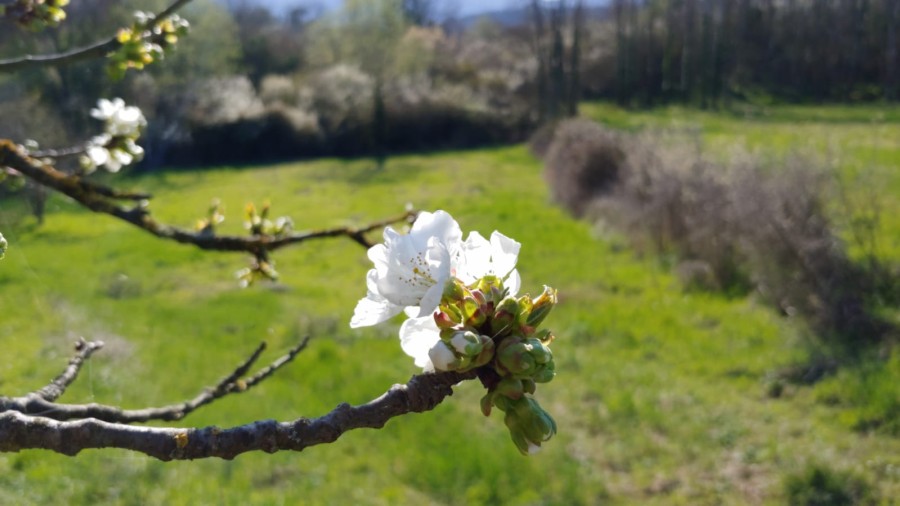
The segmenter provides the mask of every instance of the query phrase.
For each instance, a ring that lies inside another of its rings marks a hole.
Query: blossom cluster
[[[521,281],[516,265],[521,244],[497,231],[488,239],[472,231],[465,240],[457,222],[446,211],[422,212],[405,235],[389,227],[384,232],[384,243],[373,246],[367,254],[375,266],[367,275],[367,296],[359,301],[350,323],[353,328],[378,324],[402,312],[408,316],[400,328],[401,348],[425,371],[475,371],[487,391],[481,402],[482,412],[488,417],[494,407],[505,413],[505,422],[518,449],[525,454],[533,453],[556,432],[555,422],[532,397],[538,383],[548,383],[555,375],[555,366],[549,345],[554,337],[550,331],[539,327],[557,301],[556,290],[546,287],[536,299],[527,294],[517,297]]]
[[[270,204],[265,202],[259,212],[251,202],[245,208],[245,220],[244,225],[251,235],[278,238],[290,235],[294,225],[292,219],[286,216],[278,217],[273,221],[269,219]],[[236,273],[239,282],[242,287],[250,286],[258,280],[266,279],[274,281],[278,279],[279,274],[275,269],[275,262],[263,254],[256,256],[250,267],[242,269]]]
[[[66,18],[64,7],[69,4],[69,0],[16,0],[0,5],[0,17],[12,17],[19,25],[34,31],[39,31],[48,26],[52,27],[56,26]]]
[[[138,161],[143,157],[144,151],[135,141],[140,135],[147,122],[140,109],[134,106],[127,106],[121,98],[116,98],[112,100],[104,99],[99,100],[96,108],[91,110],[92,117],[104,122],[104,132],[92,138],[88,143],[85,150],[85,154],[80,157],[80,164],[85,172],[92,172],[99,167],[103,167],[110,172],[118,172],[123,167]]]
[[[134,15],[134,21],[131,27],[120,29],[117,35],[117,40],[120,44],[118,49],[109,56],[107,71],[115,79],[121,78],[130,67],[139,70],[150,64],[163,58],[165,52],[177,43],[179,37],[185,35],[189,29],[189,22],[177,15],[173,14],[157,22],[151,13],[136,11]]]
[[[8,248],[8,242],[4,237],[2,233],[0,233],[0,259],[2,259],[5,255],[6,251]]]

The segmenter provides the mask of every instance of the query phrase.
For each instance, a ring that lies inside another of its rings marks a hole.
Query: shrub
[[[255,89],[249,79],[244,76],[233,76],[229,77],[215,78],[200,81],[188,91],[190,103],[188,117],[189,121],[196,125],[219,125],[233,123],[250,118],[257,118],[263,114],[264,108],[261,100],[257,97]]]
[[[576,216],[582,216],[592,200],[609,191],[613,185],[619,178],[626,158],[619,135],[602,127],[591,121],[580,119],[562,121],[556,129],[545,158],[546,165],[544,175],[550,186],[552,199]]]
[[[677,254],[680,263],[677,272],[687,288],[719,289],[736,296],[754,289],[784,314],[804,318],[828,352],[842,354],[882,340],[892,328],[872,311],[880,292],[870,272],[852,262],[823,206],[832,181],[816,162],[794,157],[772,167],[749,155],[738,156],[729,164],[715,163],[701,156],[697,143],[683,137],[647,136],[627,137],[614,134],[580,119],[559,124],[546,156],[545,174],[555,199],[577,216],[590,212],[592,219],[603,221],[624,232],[638,249]]]
[[[855,506],[877,503],[871,485],[862,478],[847,472],[838,472],[817,464],[812,464],[799,473],[788,476],[783,483],[788,504],[795,506]]]

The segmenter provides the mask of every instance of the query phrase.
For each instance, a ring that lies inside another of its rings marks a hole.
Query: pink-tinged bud
[[[507,297],[501,301],[497,306],[491,321],[491,332],[496,337],[507,335],[518,328],[516,320],[519,309],[518,302],[513,297]]]
[[[440,311],[436,311],[433,316],[436,324],[438,328],[442,329],[446,329],[454,327],[458,322],[454,322],[446,312]]]

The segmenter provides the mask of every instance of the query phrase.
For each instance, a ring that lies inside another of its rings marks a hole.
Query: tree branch
[[[270,453],[283,450],[300,451],[310,446],[334,442],[347,431],[362,428],[382,428],[391,418],[414,412],[424,412],[433,409],[452,393],[453,385],[476,377],[474,370],[466,373],[446,372],[413,376],[406,385],[395,385],[377,399],[359,406],[341,404],[326,415],[314,419],[300,418],[287,422],[264,420],[228,429],[221,429],[217,427],[185,428],[137,427],[91,419],[63,422],[41,417],[29,416],[13,410],[0,413],[0,451],[13,452],[28,449],[44,449],[72,456],[85,449],[118,448],[139,452],[164,461],[217,457],[229,460],[242,453],[261,450]]]
[[[35,395],[46,401],[52,402],[61,396],[69,385],[75,380],[84,362],[97,350],[103,347],[104,342],[87,342],[82,338],[77,341],[75,347],[76,353],[70,360],[66,369],[62,372],[47,385],[36,392]]]
[[[315,239],[338,237],[347,237],[367,248],[373,246],[363,234],[391,224],[414,218],[416,213],[412,211],[374,222],[362,227],[344,227],[296,232],[280,236],[239,236],[217,235],[201,232],[196,232],[160,223],[153,218],[145,207],[139,204],[131,208],[124,207],[111,199],[138,198],[144,194],[127,194],[84,181],[81,177],[64,173],[31,157],[12,141],[0,139],[0,167],[5,166],[11,167],[36,182],[66,195],[92,211],[111,215],[158,237],[196,246],[201,249],[215,251],[247,252],[263,258],[266,253],[291,245]]]
[[[63,421],[91,418],[111,423],[128,424],[153,420],[172,421],[179,420],[201,407],[229,394],[245,392],[263,381],[284,365],[288,363],[308,345],[308,336],[286,354],[248,379],[241,379],[266,348],[266,343],[261,343],[254,353],[230,374],[218,382],[215,386],[208,388],[189,401],[162,407],[127,410],[118,407],[96,404],[85,404],[79,405],[52,403],[58,395],[51,399],[40,394],[45,390],[15,398],[0,398],[0,411],[15,411],[27,415]],[[70,362],[79,361],[78,368],[84,359],[84,352],[80,351]],[[103,343],[87,342],[85,348],[99,349]]]
[[[121,44],[115,35],[110,38],[84,47],[74,49],[64,52],[45,55],[27,55],[20,57],[0,60],[0,72],[11,72],[27,68],[48,65],[62,65],[84,60],[103,57],[119,48]],[[177,0],[153,18],[144,26],[144,30],[151,28],[157,20],[164,19],[175,12],[191,0]]]

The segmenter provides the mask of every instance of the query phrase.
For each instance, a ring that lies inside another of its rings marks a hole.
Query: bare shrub
[[[821,170],[810,166],[808,160],[794,159],[787,161],[777,172],[763,173],[759,170],[741,170],[732,184],[732,191],[737,193],[734,203],[740,223],[740,244],[757,289],[786,314],[799,314],[805,317],[820,336],[837,344],[856,345],[878,341],[887,329],[886,325],[869,312],[868,306],[873,284],[862,268],[852,262],[825,211],[825,199],[831,179]]]
[[[739,248],[740,229],[732,200],[736,197],[731,190],[731,171],[703,159],[700,155],[698,145],[692,138],[681,135],[662,137],[657,134],[625,139],[627,158],[623,166],[627,167],[606,204],[598,207],[614,225],[628,232],[635,244],[641,249],[659,252],[674,251],[684,260],[702,261],[712,272],[717,287],[731,293],[745,292],[747,288],[747,274],[742,267]]]
[[[544,175],[550,186],[552,199],[576,216],[582,216],[591,201],[610,189],[620,176],[626,157],[622,148],[619,134],[608,130],[591,121],[580,119],[562,121],[556,129],[545,158],[546,165]]]
[[[546,157],[554,138],[555,133],[558,123],[556,122],[548,122],[536,129],[529,138],[528,143],[529,149],[533,156],[542,159]]]
[[[821,163],[795,156],[773,164],[743,153],[725,165],[702,157],[698,143],[683,135],[619,136],[584,121],[560,123],[546,157],[546,174],[554,198],[577,216],[589,212],[592,217],[623,231],[638,249],[677,255],[679,262],[676,272],[688,288],[718,289],[738,295],[753,289],[785,315],[802,317],[829,350],[845,352],[882,340],[891,327],[872,312],[878,293],[870,271],[853,262],[824,206],[835,181]]]

